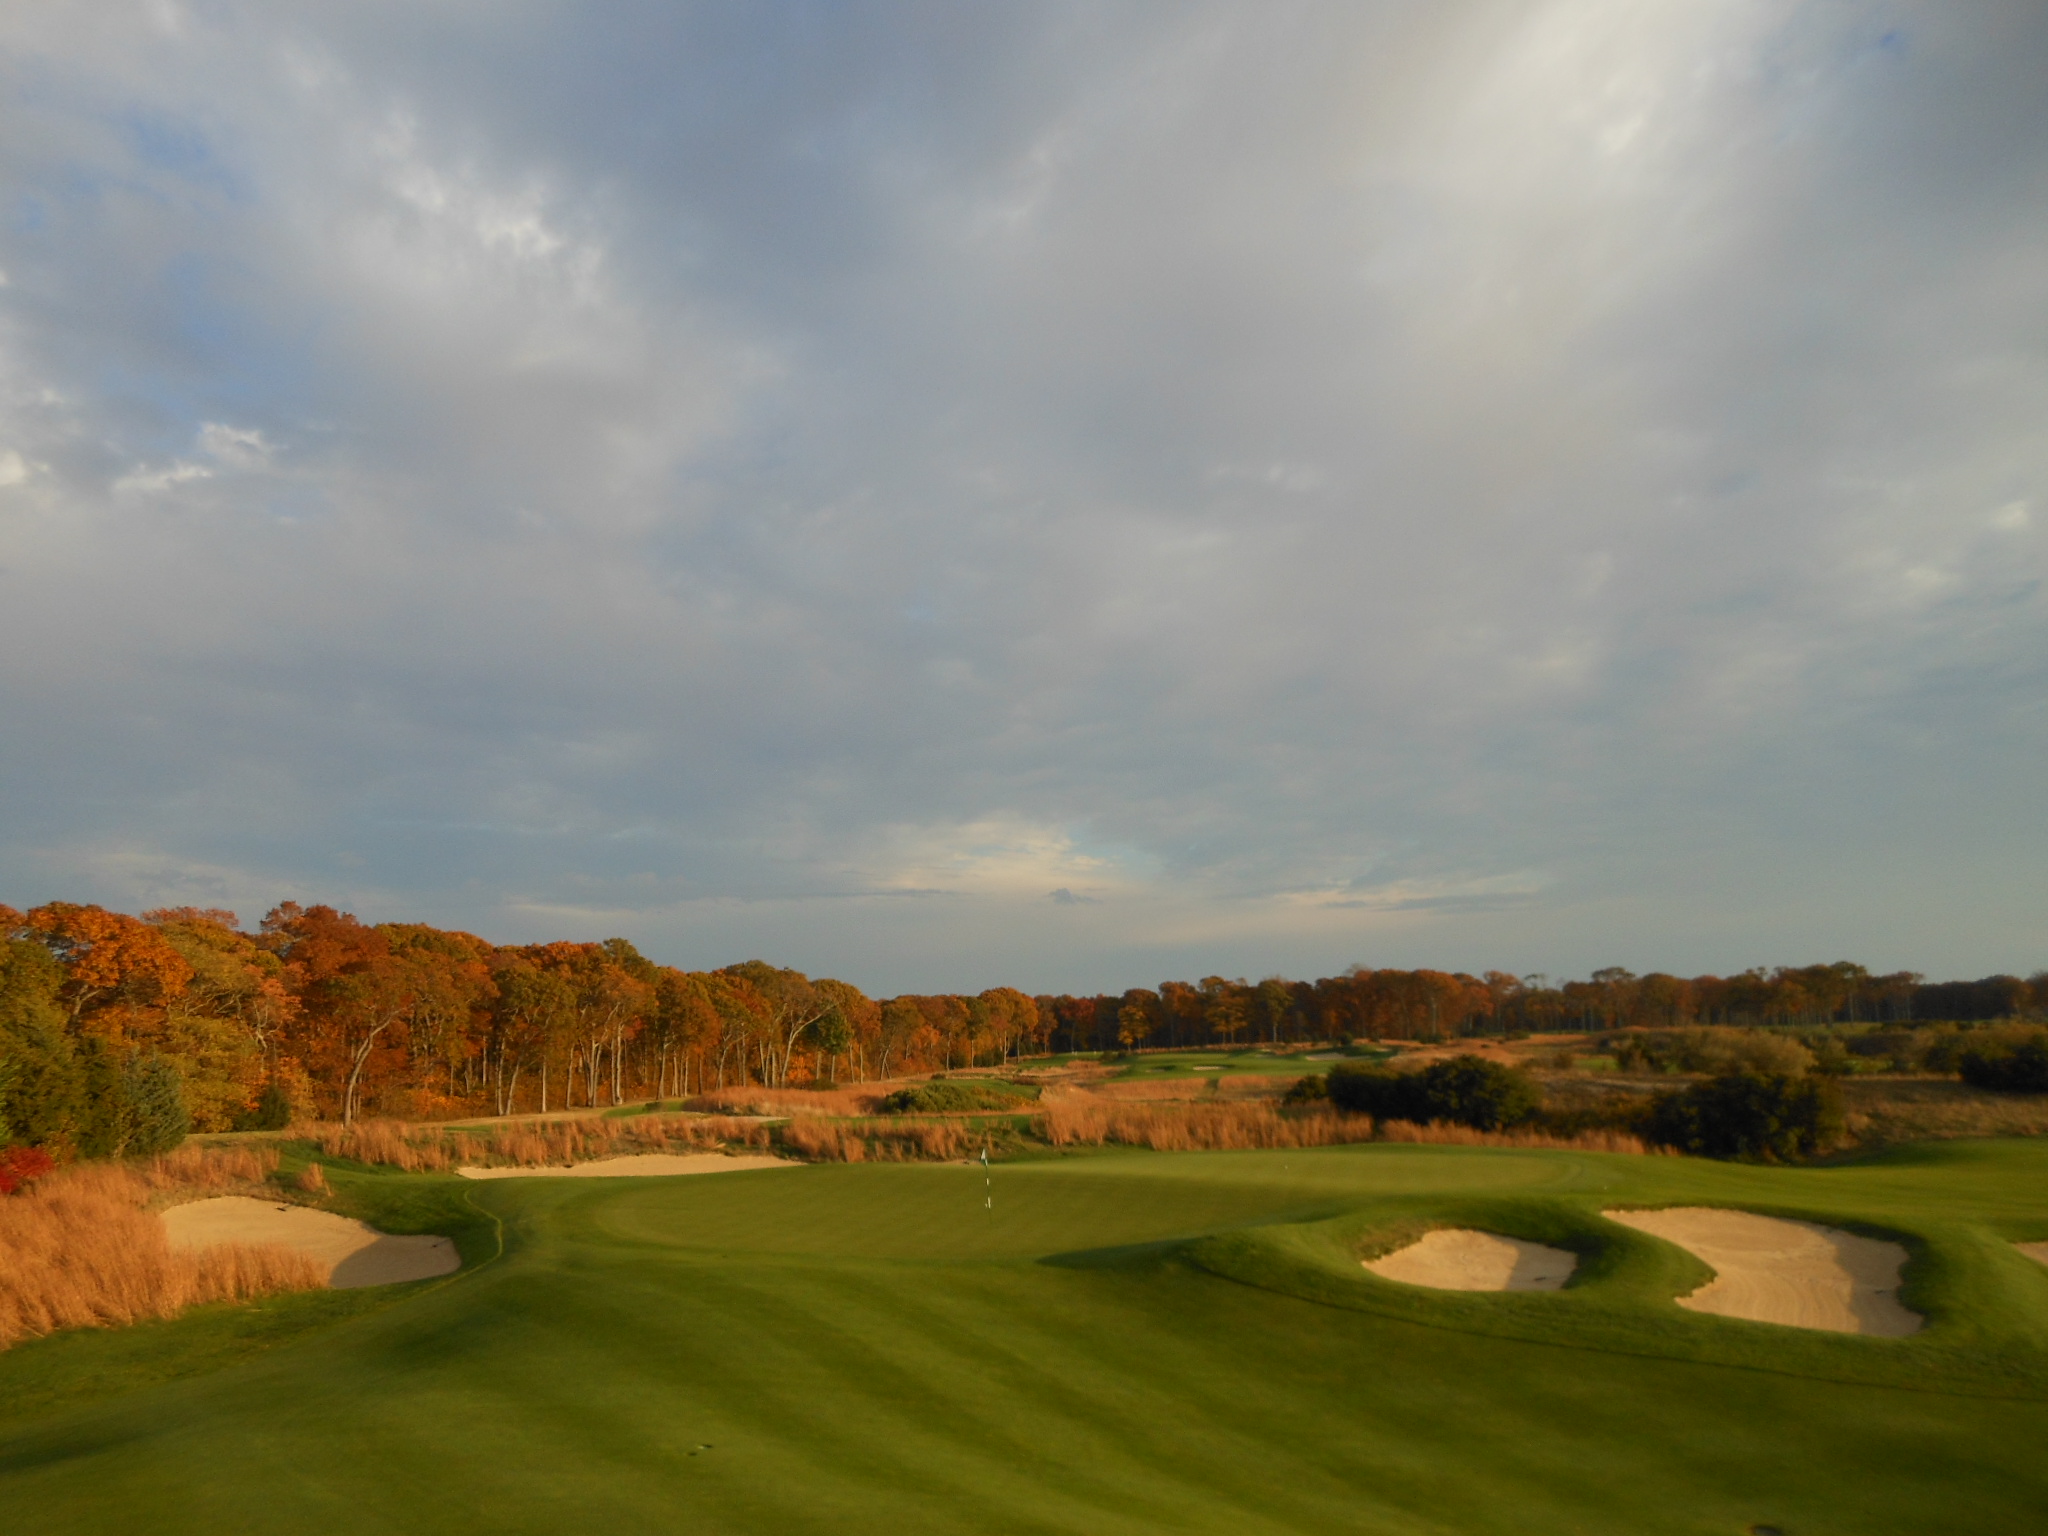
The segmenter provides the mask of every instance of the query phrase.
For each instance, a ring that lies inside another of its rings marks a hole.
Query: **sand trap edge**
[[[1575,1272],[1579,1257],[1574,1253],[1525,1240],[1471,1228],[1437,1228],[1394,1252],[1361,1262],[1361,1266],[1381,1278],[1432,1289],[1471,1292],[1536,1292],[1561,1290]]]
[[[244,1196],[220,1196],[173,1206],[159,1214],[172,1249],[193,1250],[233,1243],[286,1248],[307,1255],[327,1270],[329,1288],[342,1289],[417,1281],[455,1273],[462,1264],[452,1239],[434,1234],[388,1234],[333,1212]]]
[[[1681,1247],[1715,1271],[1712,1280],[1674,1301],[1686,1310],[1747,1321],[1872,1337],[1906,1337],[1921,1331],[1926,1319],[1899,1301],[1900,1273],[1910,1255],[1902,1243],[1865,1236],[1819,1222],[1761,1214],[1734,1207],[1676,1206],[1602,1210],[1603,1218]]]

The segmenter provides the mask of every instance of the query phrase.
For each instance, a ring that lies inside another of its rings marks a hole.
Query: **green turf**
[[[1795,1536],[2032,1530],[2047,1506],[2048,1272],[2013,1254],[2005,1240],[2048,1236],[2048,1146],[1958,1142],[1840,1168],[1791,1170],[1569,1153],[1384,1146],[1243,1154],[1113,1154],[997,1166],[992,1211],[979,1167],[838,1165],[651,1181],[460,1181],[337,1172],[341,1199],[391,1225],[459,1224],[470,1270],[335,1312],[333,1296],[210,1312],[153,1329],[45,1340],[1,1357],[0,1527],[27,1532],[1068,1532],[1739,1533],[1766,1523]],[[1864,1341],[1694,1316],[1669,1305],[1699,1274],[1681,1252],[1596,1217],[1604,1203],[1708,1201],[1817,1216],[1899,1234],[1913,1247],[1909,1294],[1932,1318],[1917,1339]],[[1355,1256],[1436,1220],[1479,1219],[1579,1247],[1582,1279],[1555,1296],[1446,1296],[1375,1280]],[[99,1375],[51,1393],[90,1354]]]

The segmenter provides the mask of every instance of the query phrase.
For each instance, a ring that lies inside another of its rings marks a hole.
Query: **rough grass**
[[[1233,1150],[1330,1146],[1375,1141],[1473,1146],[1566,1148],[1640,1154],[1648,1150],[1637,1137],[1602,1131],[1564,1137],[1529,1131],[1486,1132],[1447,1123],[1375,1122],[1370,1117],[1341,1114],[1325,1106],[1283,1115],[1269,1102],[1199,1102],[1177,1105],[1101,1101],[1092,1095],[1073,1094],[1050,1101],[1035,1126],[1041,1136],[1055,1147],[1090,1146],[1118,1143],[1164,1151]]]
[[[1841,1084],[1850,1133],[1860,1145],[1873,1148],[1937,1139],[2048,1135],[2048,1095],[2002,1092],[1974,1087],[1954,1080],[1873,1077],[1849,1078]]]
[[[800,1114],[848,1116],[874,1114],[888,1090],[887,1086],[874,1084],[823,1089],[770,1088],[755,1086],[708,1090],[685,1101],[687,1109],[709,1113],[782,1117]]]
[[[994,1124],[937,1113],[839,1118],[805,1108],[777,1127],[731,1116],[647,1114],[629,1117],[510,1123],[480,1131],[385,1121],[295,1126],[289,1134],[329,1157],[409,1172],[445,1172],[461,1166],[558,1166],[644,1152],[775,1148],[802,1159],[829,1162],[957,1161],[986,1145],[1005,1156],[1028,1150],[1030,1140],[1059,1150],[1120,1144],[1169,1151],[1312,1147],[1378,1140],[1476,1146],[1546,1147],[1629,1152],[1646,1150],[1634,1137],[1604,1131],[1564,1137],[1528,1132],[1486,1133],[1446,1124],[1417,1125],[1338,1115],[1325,1109],[1282,1113],[1270,1097],[1244,1101],[1218,1097],[1127,1100],[1068,1088],[1045,1095],[1042,1108],[1015,1092],[937,1097],[935,1101],[963,1115],[977,1110],[1037,1110],[1029,1118]],[[927,1087],[952,1089],[951,1079]]]
[[[316,1146],[325,1156],[412,1172],[446,1172],[462,1166],[559,1166],[639,1153],[707,1151],[731,1147],[765,1148],[771,1139],[768,1128],[753,1120],[717,1115],[645,1115],[628,1118],[589,1117],[555,1121],[517,1121],[481,1128],[462,1129],[388,1121],[360,1121],[353,1125],[303,1124],[290,1127],[288,1138]]]
[[[197,1198],[259,1186],[279,1161],[275,1151],[185,1149],[143,1164],[75,1164],[55,1171],[0,1203],[0,1348],[67,1328],[128,1326],[141,1320],[171,1318],[193,1306],[326,1286],[326,1271],[307,1256],[273,1245],[226,1245],[175,1253],[154,1208],[181,1198]]]
[[[877,1119],[842,1121],[799,1115],[780,1128],[779,1142],[784,1149],[808,1160],[838,1162],[889,1161],[950,1161],[964,1158],[985,1139],[972,1125],[955,1120]]]
[[[879,1109],[886,1114],[920,1114],[927,1115],[1015,1110],[1038,1098],[1041,1091],[1035,1086],[1021,1085],[988,1078],[966,1079],[940,1078],[893,1091],[880,1101]]]

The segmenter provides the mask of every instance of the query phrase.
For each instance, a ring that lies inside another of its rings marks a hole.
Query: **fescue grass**
[[[2048,1427],[2048,1273],[2010,1250],[2009,1239],[2048,1237],[2048,1147],[1997,1142],[1914,1148],[1854,1166],[1794,1170],[1559,1150],[1380,1144],[1239,1152],[1089,1154],[998,1166],[840,1164],[667,1180],[494,1182],[329,1169],[336,1203],[391,1231],[460,1223],[467,1270],[371,1312],[277,1320],[262,1349],[227,1340],[223,1309],[95,1340],[101,1380],[128,1383],[107,1352],[164,1358],[170,1338],[219,1339],[223,1367],[21,1418],[0,1406],[0,1509],[24,1532],[315,1532],[1054,1533],[1502,1532],[1706,1536],[1770,1524],[1796,1536],[1916,1536],[2034,1529],[2048,1488],[2037,1450]],[[1598,1218],[1600,1208],[1665,1203],[1733,1204],[1898,1234],[1913,1250],[1908,1299],[1930,1318],[1918,1339],[1854,1339],[1698,1316],[1670,1304],[1701,1272],[1684,1252]],[[1443,1222],[1474,1222],[1576,1248],[1583,1264],[1571,1287],[1550,1295],[1461,1296],[1398,1286],[1360,1270],[1358,1254]],[[0,1357],[0,1405],[82,1353],[76,1336],[35,1341]]]
[[[1932,1139],[2028,1136],[2048,1135],[2048,1095],[2008,1092],[1979,1088],[1951,1079],[1872,1077],[1845,1079],[1841,1088],[1852,1134],[1861,1145],[1875,1148]]]
[[[795,1117],[779,1129],[778,1142],[783,1149],[813,1161],[853,1162],[872,1161],[950,1161],[966,1157],[985,1140],[974,1124],[960,1120],[891,1118],[844,1121],[804,1115]]]
[[[47,1175],[0,1203],[0,1348],[64,1329],[127,1326],[143,1320],[171,1318],[194,1306],[326,1286],[326,1270],[305,1255],[274,1245],[225,1244],[192,1251],[173,1251],[154,1207],[173,1200],[257,1187],[278,1164],[276,1151],[202,1151],[192,1148],[142,1164],[74,1164]]]
[[[1330,1146],[1377,1141],[1465,1146],[1540,1147],[1643,1154],[1647,1149],[1636,1137],[1603,1131],[1563,1137],[1535,1131],[1488,1132],[1446,1123],[1421,1124],[1341,1114],[1324,1104],[1285,1114],[1267,1102],[1210,1101],[1181,1104],[1106,1102],[1093,1093],[1052,1098],[1033,1125],[1038,1135],[1055,1147],[1121,1144],[1162,1151],[1237,1150]]]
[[[820,1089],[782,1088],[750,1086],[708,1090],[685,1101],[685,1107],[694,1111],[736,1115],[784,1117],[800,1114],[845,1116],[875,1114],[891,1085],[883,1083]]]
[[[770,1131],[757,1121],[722,1115],[646,1115],[629,1118],[593,1117],[552,1121],[510,1121],[497,1125],[459,1127],[386,1121],[361,1121],[352,1125],[300,1124],[286,1132],[288,1139],[315,1146],[327,1157],[414,1172],[442,1172],[465,1166],[561,1166],[638,1153],[707,1151],[728,1147],[765,1148]]]

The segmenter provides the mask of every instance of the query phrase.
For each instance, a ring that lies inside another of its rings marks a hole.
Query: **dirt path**
[[[275,1245],[305,1253],[327,1268],[331,1288],[351,1288],[416,1280],[454,1272],[461,1264],[451,1239],[439,1235],[389,1235],[331,1212],[240,1196],[225,1196],[170,1207],[161,1214],[172,1249],[198,1249],[226,1244]]]
[[[1439,1289],[1466,1291],[1553,1291],[1562,1288],[1577,1264],[1574,1253],[1530,1242],[1471,1229],[1440,1229],[1429,1232],[1414,1244],[1377,1259],[1362,1261],[1363,1267],[1384,1278]]]
[[[1713,1281],[1677,1301],[1683,1308],[1716,1315],[1831,1331],[1895,1337],[1917,1333],[1924,1321],[1898,1301],[1899,1273],[1908,1253],[1900,1244],[1863,1237],[1819,1224],[1767,1217],[1737,1210],[1689,1207],[1658,1210],[1606,1211],[1605,1218],[1685,1247],[1715,1270]]]

